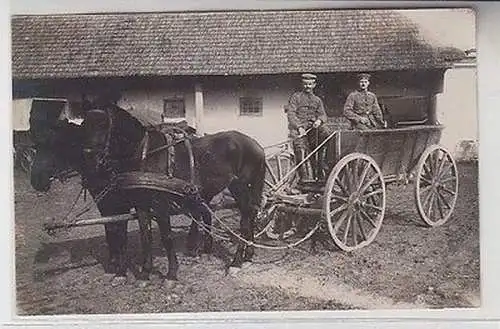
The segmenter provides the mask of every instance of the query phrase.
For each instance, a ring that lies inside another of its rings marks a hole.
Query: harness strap
[[[149,132],[146,130],[145,134],[143,138],[142,144],[141,161],[141,169],[144,169],[145,165],[145,160],[147,156],[147,152],[149,147]]]
[[[195,170],[194,157],[192,149],[192,145],[189,139],[185,138],[184,141],[184,143],[188,152],[189,163],[190,175],[190,181],[194,186],[195,184]]]
[[[156,148],[152,150],[148,150],[149,148],[149,134],[147,130],[142,143],[143,144],[141,156],[141,160],[143,163],[145,159],[150,156],[161,151],[168,150],[168,155],[167,174],[173,175],[173,168],[172,164],[176,165],[175,164],[175,146],[179,143],[183,142],[185,146],[188,153],[189,176],[189,181],[194,185],[196,180],[195,167],[195,162],[193,150],[191,141],[184,135],[184,137],[178,140],[173,140],[171,135],[160,130],[156,130],[162,133],[165,137],[168,142],[164,145]]]

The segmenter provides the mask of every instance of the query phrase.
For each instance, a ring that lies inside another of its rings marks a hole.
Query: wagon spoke
[[[349,229],[351,225],[352,213],[348,212],[347,217],[348,215],[346,227],[344,233],[343,243],[346,244],[347,244],[347,239],[349,231]]]
[[[347,187],[349,192],[352,192],[354,186],[352,177],[349,168],[350,170],[349,166],[347,166],[345,171],[344,171],[347,178]]]
[[[428,208],[428,218],[431,219],[431,215],[433,208],[435,200],[434,200],[435,198],[435,194],[431,192],[430,195],[431,195]]]
[[[368,193],[364,194],[363,193],[363,197],[367,199],[376,195],[379,194],[383,193],[383,189],[382,188],[378,188],[380,189],[377,189]]]
[[[360,177],[359,183],[357,188],[358,192],[361,188],[361,184],[362,185],[368,173],[371,168],[371,164],[369,163],[367,163]]]
[[[448,209],[452,209],[451,205],[449,203],[446,199],[441,193],[437,193],[439,199],[445,204]]]
[[[348,205],[346,204],[344,204],[342,205],[336,209],[332,210],[329,215],[330,215],[330,217],[342,211],[347,209],[348,207]]]
[[[436,166],[438,162],[440,164],[437,167],[437,175],[440,175],[442,172],[444,164],[447,162],[447,157],[444,153],[442,158],[439,158],[439,156],[436,156]]]
[[[340,188],[344,194],[344,195],[348,195],[349,194],[348,191],[347,191],[345,186],[341,179],[337,177],[335,181],[339,183],[337,184]]]
[[[432,188],[432,185],[428,185],[424,187],[423,186],[420,190],[420,194],[421,193],[425,192]]]
[[[353,240],[355,246],[358,245],[357,234],[357,230],[358,232],[356,223],[357,221],[357,214],[355,213],[352,215],[353,219],[353,220],[351,221]]]
[[[356,221],[359,227],[360,232],[363,238],[363,241],[365,241],[367,240],[367,236],[366,235],[363,227],[362,222],[360,219],[360,215],[358,214],[357,213],[356,220]]]
[[[363,185],[359,191],[360,194],[364,193],[367,188],[375,182],[375,180],[379,178],[379,177],[376,173],[375,175],[371,177],[367,183]]]
[[[425,162],[423,166],[424,170],[425,173],[428,174],[429,177],[432,177],[432,171],[427,162]]]
[[[278,183],[278,180],[273,170],[272,169],[270,164],[269,161],[266,160],[265,163],[266,167],[268,170],[269,174],[270,174],[272,179],[274,183],[274,184]]]
[[[438,173],[438,172],[437,168],[438,170],[439,154],[438,156],[437,152],[435,152],[431,154],[432,166],[433,171],[434,173]]]
[[[372,228],[376,228],[377,227],[375,222],[374,222],[370,216],[364,209],[360,209],[360,214],[363,215],[368,222],[374,227]]]
[[[430,185],[432,184],[432,182],[426,178],[422,177],[421,176],[421,180]]]
[[[333,195],[333,193],[331,199],[334,199],[346,202],[346,203],[348,202],[348,198],[341,196],[337,195]]]
[[[429,192],[425,197],[423,200],[422,205],[422,206],[426,207],[425,206],[429,200],[433,193],[434,192],[430,191]]]
[[[451,190],[445,186],[441,185],[439,185],[439,188],[444,191],[452,195],[453,196],[457,195],[456,194],[456,192]]]
[[[441,179],[440,182],[442,184],[452,181],[456,181],[456,177],[454,176],[449,176],[451,177]]]
[[[347,217],[348,213],[346,211],[338,220],[335,225],[334,229],[337,233],[340,228],[340,227],[343,223]]]
[[[440,216],[440,218],[444,218],[446,216],[443,213],[442,205],[440,197],[440,195],[441,194],[437,193],[436,203]]]
[[[365,207],[366,207],[377,210],[377,211],[382,212],[383,209],[382,208],[375,205],[369,203],[365,203],[364,206]]]
[[[356,159],[352,162],[354,162],[353,169],[353,189],[354,190],[356,189],[359,183],[358,184],[359,174],[359,159]]]
[[[438,173],[437,176],[440,180],[447,172],[448,174],[449,170],[453,168],[453,163],[449,162],[448,162],[445,167],[444,165]]]

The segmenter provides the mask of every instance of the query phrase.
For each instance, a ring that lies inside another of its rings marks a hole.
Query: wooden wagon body
[[[386,208],[386,185],[393,183],[405,184],[414,183],[416,207],[421,218],[429,226],[436,226],[444,224],[452,213],[457,197],[458,181],[456,165],[450,153],[439,145],[443,125],[416,125],[402,128],[371,130],[342,130],[334,132],[299,164],[295,163],[293,153],[288,145],[268,156],[267,163],[268,175],[266,181],[266,216],[270,219],[267,228],[270,231],[276,228],[274,212],[290,212],[316,217],[320,220],[325,220],[329,231],[336,244],[343,250],[350,251],[366,246],[373,241],[381,226]],[[312,180],[298,182],[297,171],[300,166],[306,166],[308,161],[322,167],[325,174]],[[326,157],[318,158],[322,149],[326,149]]]

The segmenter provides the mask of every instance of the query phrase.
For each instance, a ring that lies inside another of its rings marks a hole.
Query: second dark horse
[[[253,241],[254,224],[261,202],[265,170],[265,156],[263,148],[253,139],[237,131],[227,131],[192,139],[190,143],[194,162],[194,171],[191,170],[188,143],[175,143],[175,158],[173,172],[174,176],[186,180],[193,180],[198,187],[202,198],[208,204],[212,198],[226,188],[230,190],[236,201],[241,214],[240,229],[241,236],[248,241]],[[165,135],[160,131],[143,126],[136,118],[114,104],[106,102],[97,103],[86,115],[84,122],[84,153],[87,176],[99,182],[107,182],[117,173],[129,171],[141,171],[165,173],[168,168],[168,153],[166,149],[156,152],[154,150],[166,145],[168,141]],[[171,236],[170,217],[172,209],[168,207],[154,210],[169,263],[167,279],[176,279],[178,264]],[[148,279],[152,269],[151,234],[149,219],[144,215],[150,205],[138,204],[144,211],[140,219],[143,254],[143,278]],[[253,247],[240,241],[231,264],[232,267],[240,267],[246,261],[250,261],[254,252]],[[192,215],[210,227],[211,223],[211,214],[205,209],[190,209]],[[193,246],[199,240],[197,226],[191,225],[188,240]],[[212,246],[212,236],[205,234],[203,251],[210,254]],[[111,249],[115,241],[108,241]],[[124,256],[117,259],[123,260]]]

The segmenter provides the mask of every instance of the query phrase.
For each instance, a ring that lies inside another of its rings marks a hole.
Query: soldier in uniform
[[[351,92],[348,96],[344,106],[344,116],[349,119],[355,129],[365,130],[372,129],[382,129],[385,125],[383,115],[378,103],[376,95],[368,90],[368,87],[370,83],[370,75],[366,73],[358,74],[359,86],[358,90]]]
[[[298,163],[304,159],[307,148],[311,151],[323,140],[330,135],[327,128],[324,124],[327,120],[327,118],[322,100],[312,92],[316,85],[316,76],[312,74],[302,74],[302,90],[294,93],[290,98],[287,106],[285,106],[287,113],[290,136],[293,140],[293,145],[296,157]],[[300,179],[304,181],[310,178],[307,176],[306,163],[299,170]],[[321,154],[313,166],[316,178],[320,175],[319,165],[321,161]],[[305,133],[309,128],[313,128],[309,132]]]

